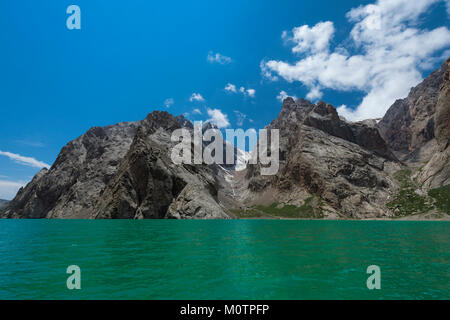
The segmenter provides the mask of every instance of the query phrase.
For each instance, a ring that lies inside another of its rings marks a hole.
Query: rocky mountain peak
[[[436,106],[445,71],[448,69],[448,64],[444,63],[441,67],[433,72],[419,84],[410,91],[408,97],[395,101],[378,124],[378,128],[382,137],[399,158],[406,161],[422,161],[430,158],[434,151],[435,121]]]
[[[319,101],[316,105],[313,110],[313,112],[322,116],[329,117],[335,121],[339,121],[339,117],[336,108],[330,104],[327,103],[323,101]]]
[[[182,126],[179,121],[179,119],[174,116],[166,111],[154,111],[149,113],[145,119],[143,124],[148,131],[149,129],[149,133],[153,132],[160,128],[165,130],[172,131],[181,128]]]
[[[335,107],[321,100],[316,104],[304,99],[295,100],[289,97],[283,101],[282,109],[277,118],[271,123],[270,128],[284,128],[287,133],[297,130],[301,124],[317,129],[336,137],[349,141],[374,152],[381,156],[395,161],[396,157],[393,155],[375,127],[364,122],[360,122],[354,123],[346,121],[339,116]]]
[[[184,115],[180,115],[176,117],[176,119],[181,126],[189,129],[193,129],[193,124],[189,120],[184,117]]]

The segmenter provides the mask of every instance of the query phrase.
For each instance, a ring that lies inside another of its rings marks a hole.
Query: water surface
[[[126,220],[69,221],[57,220],[0,220],[0,299],[450,299],[450,251],[449,222],[387,221],[294,221],[264,220],[199,221],[153,220],[136,221]],[[81,269],[81,290],[68,290],[66,286],[66,267],[77,264]],[[381,290],[368,290],[366,268],[370,265],[378,265],[381,269]]]

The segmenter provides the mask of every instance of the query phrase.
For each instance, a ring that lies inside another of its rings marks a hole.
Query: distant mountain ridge
[[[265,128],[280,130],[280,169],[274,176],[261,176],[261,165],[244,165],[250,155],[235,149],[236,166],[173,164],[168,153],[174,144],[171,140],[172,131],[181,127],[193,131],[193,124],[182,116],[175,117],[167,112],[155,111],[140,121],[93,128],[64,147],[50,169],[42,169],[26,187],[20,189],[15,198],[0,210],[0,216],[4,218],[171,219],[218,219],[267,217],[271,218],[370,219],[408,218],[431,219],[448,219],[450,192],[450,59],[412,90],[408,97],[395,102],[380,121],[370,120],[349,122],[340,117],[333,106],[323,101],[313,104],[309,100],[285,98],[279,116]],[[215,127],[209,123],[203,129]]]

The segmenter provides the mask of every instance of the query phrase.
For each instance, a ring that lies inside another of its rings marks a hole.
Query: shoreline
[[[420,219],[404,218],[406,217],[396,218],[390,218],[386,219],[382,218],[353,219],[323,219],[301,218],[272,217],[254,217],[242,218],[220,219],[95,219],[73,218],[40,218],[36,219],[28,218],[4,218],[0,219],[0,221],[25,220],[23,221],[228,221],[251,220],[264,220],[271,221],[275,220],[298,221],[360,221],[364,222],[377,221],[388,221],[395,222],[393,221],[414,222],[422,221],[437,222],[439,221],[444,222],[450,222],[450,217],[448,216],[441,219],[432,218],[434,219],[428,219],[424,218]]]

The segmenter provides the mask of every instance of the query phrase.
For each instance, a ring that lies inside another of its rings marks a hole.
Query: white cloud
[[[281,102],[283,102],[287,97],[291,97],[295,100],[297,100],[297,97],[294,95],[288,95],[286,91],[282,90],[284,91],[281,91],[279,95],[278,94],[277,99]]]
[[[433,4],[443,0],[379,0],[374,4],[360,6],[349,11],[346,16],[353,26],[348,39],[341,44],[337,44],[334,49],[330,51],[330,41],[333,37],[334,27],[332,22],[321,22],[312,27],[304,26],[293,29],[291,33],[283,32],[283,38],[294,44],[292,52],[301,56],[295,64],[275,60],[263,61],[261,67],[262,73],[271,80],[279,76],[290,82],[299,81],[309,88],[308,99],[321,99],[323,89],[327,88],[340,91],[361,91],[366,93],[356,110],[345,109],[350,120],[357,120],[382,117],[391,104],[397,99],[406,96],[411,88],[422,80],[421,72],[431,67],[429,63],[439,51],[450,47],[450,31],[445,27],[439,27],[432,30],[420,29],[420,18]],[[355,53],[349,54],[350,49]]]
[[[306,98],[310,100],[315,101],[322,98],[323,94],[318,87],[314,87],[313,86],[306,96]]]
[[[18,190],[26,185],[26,183],[20,182],[8,181],[4,180],[0,180],[0,199],[9,200],[13,199],[17,193]]]
[[[254,98],[257,90],[249,88],[247,90],[246,88],[242,86],[237,90],[235,85],[230,83],[228,83],[225,87],[225,91],[236,93],[239,91],[241,93],[245,96],[250,96],[248,97]]]
[[[0,155],[1,155],[5,156],[18,163],[24,165],[37,168],[45,168],[49,169],[51,165],[44,163],[46,162],[39,161],[31,157],[27,157],[16,154],[9,152],[5,152],[0,150]]]
[[[266,61],[264,60],[263,59],[260,63],[261,75],[262,75],[264,79],[266,79],[270,81],[278,81],[278,76],[274,75],[272,71],[268,66]],[[284,31],[282,37],[284,38],[285,36]]]
[[[224,128],[229,126],[230,124],[228,120],[228,116],[226,114],[222,113],[222,111],[218,109],[207,109],[207,112],[208,114],[211,118],[207,120],[217,125],[218,128]]]
[[[257,92],[253,89],[247,89],[246,92],[247,95],[253,98],[254,96],[255,98],[255,94]]]
[[[317,24],[311,28],[307,25],[302,26],[300,27],[294,28],[292,32],[293,34],[292,38],[289,38],[287,32],[282,33],[282,38],[287,39],[295,43],[296,45],[292,49],[293,52],[298,53],[308,52],[313,53],[328,51],[329,47],[329,42],[332,37],[334,33],[334,26],[332,22],[326,21],[328,22],[321,22]]]
[[[194,102],[192,101],[197,101],[202,102],[206,100],[202,97],[202,95],[198,93],[193,93],[189,99],[189,101]]]
[[[229,83],[225,86],[225,90],[231,92],[235,93],[237,92],[236,87],[234,84]]]
[[[234,112],[236,116],[236,122],[237,126],[242,127],[246,118],[247,118],[247,115],[239,111],[235,110],[234,111]]]
[[[202,114],[201,110],[197,108],[196,108],[194,109],[193,109],[192,113],[195,114]]]
[[[174,104],[174,100],[173,98],[169,98],[165,100],[164,103],[164,104],[166,108],[170,108],[170,106]]]
[[[215,55],[211,50],[208,54],[207,59],[207,61],[211,63],[228,64],[232,62],[232,60],[231,58],[226,56],[219,53],[215,53]]]
[[[338,107],[337,108],[338,114],[348,120],[349,119],[353,117],[353,110],[349,109],[346,105],[342,105]]]

